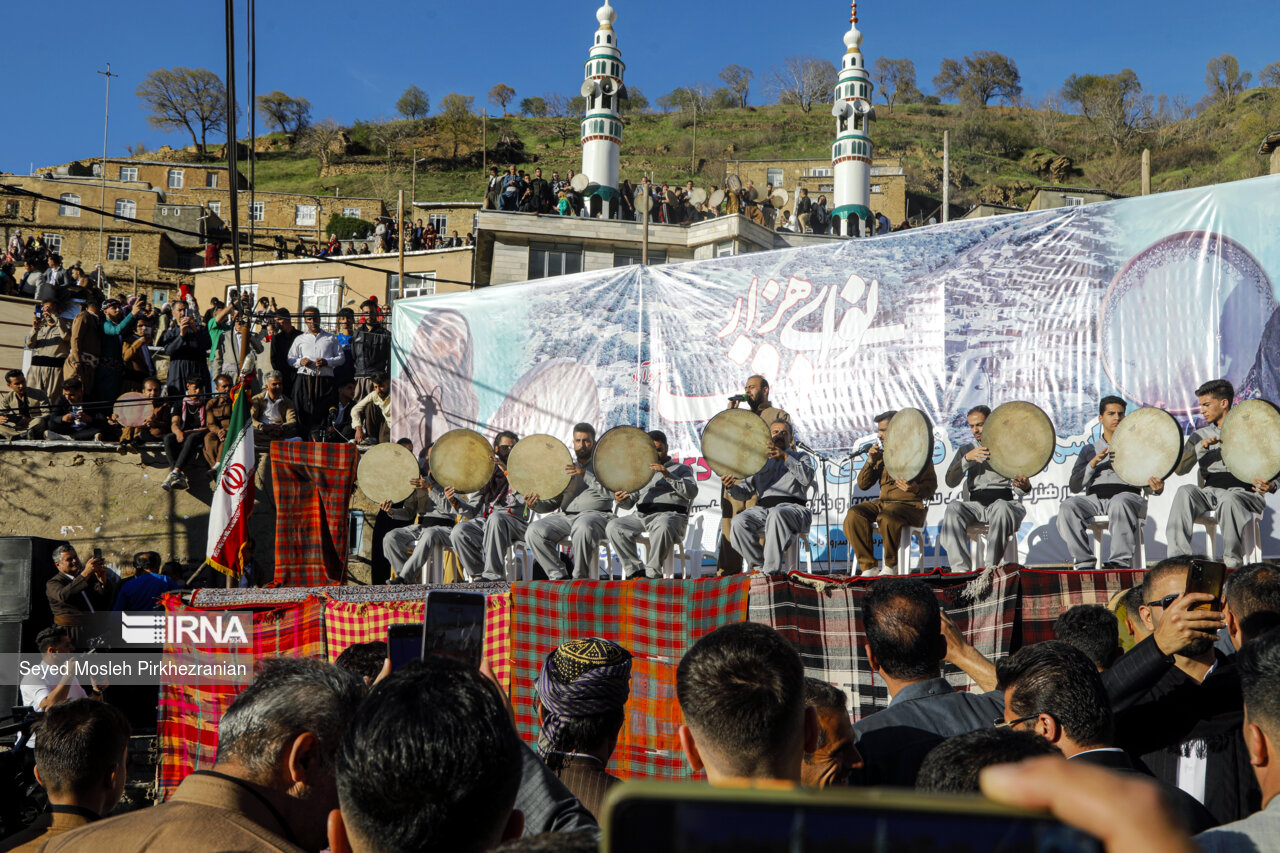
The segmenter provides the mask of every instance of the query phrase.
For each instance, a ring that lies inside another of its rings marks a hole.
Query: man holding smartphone
[[[1166,530],[1169,554],[1181,556],[1193,553],[1191,541],[1195,520],[1216,508],[1223,539],[1223,561],[1229,569],[1242,566],[1243,533],[1254,517],[1265,511],[1265,495],[1277,490],[1277,481],[1256,480],[1252,483],[1243,482],[1231,474],[1222,458],[1221,445],[1221,426],[1234,400],[1234,387],[1226,379],[1217,379],[1205,383],[1196,390],[1200,411],[1207,424],[1189,435],[1175,473],[1185,474],[1198,464],[1200,485],[1182,485],[1175,495]]]
[[[83,566],[75,548],[67,543],[54,550],[53,557],[58,573],[47,581],[46,590],[49,605],[54,615],[55,624],[66,627],[78,627],[85,614],[112,610],[120,579],[106,567],[100,549],[94,549],[93,557]]]

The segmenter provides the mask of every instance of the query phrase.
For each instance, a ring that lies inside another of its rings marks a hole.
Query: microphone
[[[729,402],[749,402],[749,399],[746,394],[738,394],[736,395],[731,395],[727,398]]]
[[[815,456],[821,456],[818,452],[802,441],[798,439],[793,439],[793,443],[800,449],[805,452]]]
[[[337,418],[338,414],[338,407],[330,407],[328,411],[329,421],[330,425],[336,423]]]
[[[853,459],[865,454],[869,453],[872,448],[876,446],[876,442],[872,442],[865,445],[861,448],[850,453],[848,458]]]

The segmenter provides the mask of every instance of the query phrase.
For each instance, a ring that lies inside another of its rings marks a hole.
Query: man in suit
[[[1280,631],[1271,630],[1260,637],[1247,642],[1237,655],[1245,710],[1244,736],[1252,769],[1261,791],[1262,810],[1236,822],[1226,824],[1195,838],[1204,853],[1224,853],[1228,851],[1268,851],[1280,849],[1280,780]]]
[[[75,548],[69,545],[62,545],[54,550],[53,559],[58,572],[46,582],[47,599],[57,625],[74,628],[78,627],[86,614],[111,611],[119,585],[119,579],[116,574],[107,568],[101,556],[94,556],[87,563],[82,565]]]
[[[297,436],[299,427],[295,403],[284,393],[284,380],[281,370],[272,370],[264,378],[264,391],[251,399],[251,414],[256,444],[268,444],[274,440],[283,440]]]
[[[279,658],[264,661],[252,684],[236,697],[220,721],[217,759],[212,769],[198,770],[187,776],[166,803],[115,817],[63,835],[47,850],[97,850],[181,849],[190,853],[230,849],[260,853],[318,851],[327,847],[326,826],[330,812],[338,808],[334,765],[343,736],[367,692],[362,681],[355,675],[314,659]]]
[[[1027,646],[997,663],[998,684],[1005,695],[1003,726],[1014,730],[1032,732],[1058,748],[1068,759],[1089,762],[1121,772],[1145,774],[1123,750],[1114,746],[1114,721],[1109,699],[1096,667],[1083,652],[1064,642],[1053,640]],[[1216,826],[1218,822],[1199,801],[1179,788],[1161,782],[1161,787],[1172,810],[1184,823],[1187,830],[1194,834]]]
[[[921,580],[906,578],[887,578],[872,585],[862,604],[868,665],[890,691],[890,705],[854,724],[855,744],[865,764],[851,776],[859,784],[913,787],[921,763],[930,750],[944,739],[989,726],[1003,714],[1004,700],[998,691],[983,693],[956,692],[942,675],[940,666],[948,647],[943,635],[940,608],[933,591]]]
[[[1242,704],[1240,678],[1234,659],[1215,649],[1218,629],[1225,625],[1217,603],[1208,611],[1189,611],[1189,604],[1215,601],[1207,594],[1184,593],[1190,558],[1174,557],[1163,560],[1148,571],[1143,586],[1145,600],[1138,614],[1149,629],[1157,633],[1170,621],[1199,619],[1205,627],[1193,639],[1172,648],[1172,664],[1124,711],[1117,710],[1115,744],[1138,756],[1154,776],[1197,797],[1221,823],[1238,820],[1258,809],[1258,793],[1242,733]],[[1122,666],[1126,653],[1111,669]]]

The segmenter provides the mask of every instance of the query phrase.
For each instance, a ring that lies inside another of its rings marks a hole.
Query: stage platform
[[[724,624],[746,620],[771,625],[798,646],[808,675],[834,683],[850,695],[850,711],[857,719],[884,707],[889,699],[882,683],[873,681],[864,657],[860,599],[877,579],[853,579],[792,573],[784,576],[742,575],[723,578],[617,581],[541,582],[435,587],[481,591],[486,595],[485,657],[512,699],[521,736],[532,745],[537,741],[536,677],[544,658],[561,640],[596,635],[618,641],[635,655],[627,721],[609,769],[625,779],[690,779],[675,738],[680,719],[675,693],[675,671],[681,657],[698,638]],[[384,639],[388,625],[423,619],[425,585],[288,587],[269,589],[202,589],[190,594],[188,602],[176,595],[165,596],[169,610],[254,610],[253,653],[255,660],[275,656],[311,656],[333,661],[349,644]],[[980,652],[995,660],[1023,645],[1052,637],[1052,621],[1066,608],[1081,603],[1106,603],[1113,594],[1134,584],[1144,574],[1138,570],[1082,572],[1028,569],[1012,566],[994,572],[977,585],[978,575],[917,574],[934,588],[941,605]],[[234,695],[232,687],[163,687],[159,710],[161,796],[167,796],[190,771],[211,766],[216,752],[217,722]],[[972,686],[967,676],[947,664],[947,678],[961,690]]]

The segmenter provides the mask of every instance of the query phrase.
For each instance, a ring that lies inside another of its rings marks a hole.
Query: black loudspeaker
[[[0,537],[0,623],[23,623],[18,648],[11,649],[6,645],[1,651],[36,652],[35,638],[39,631],[54,623],[45,592],[47,582],[57,571],[53,561],[53,550],[66,541],[31,537]]]

